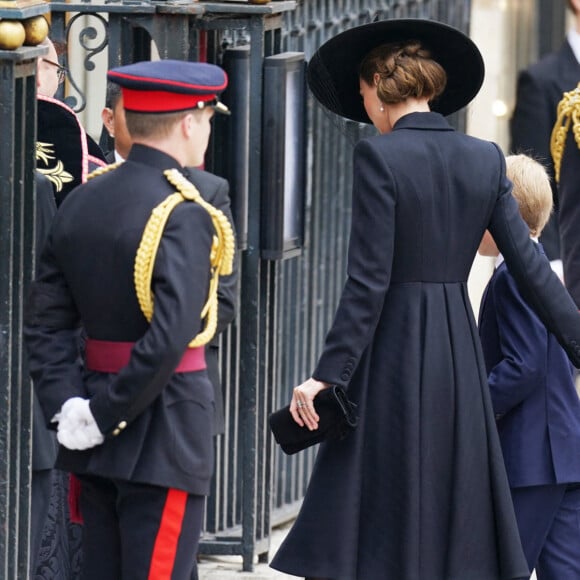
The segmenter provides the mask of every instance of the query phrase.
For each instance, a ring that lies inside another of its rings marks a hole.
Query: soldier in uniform
[[[225,431],[224,397],[220,374],[220,334],[226,330],[235,317],[236,312],[238,269],[237,255],[234,260],[232,275],[220,277],[217,293],[218,297],[218,320],[216,333],[214,337],[206,346],[206,364],[208,374],[214,388],[215,406],[215,434],[221,434]],[[107,82],[106,104],[101,114],[104,126],[114,144],[113,149],[105,155],[109,163],[124,161],[128,155],[132,145],[132,139],[126,126],[125,111],[120,86],[113,82]],[[205,200],[224,213],[233,225],[233,219],[229,194],[229,184],[225,179],[216,180],[212,187],[205,188],[200,193]],[[188,167],[185,172],[191,175],[199,172],[200,168]]]
[[[554,169],[550,155],[550,133],[556,119],[556,108],[564,91],[572,90],[580,77],[580,0],[568,0],[571,24],[563,43],[556,51],[549,53],[518,74],[516,101],[512,117],[510,121],[511,150],[516,153],[526,153],[545,165],[552,180],[554,176]],[[555,271],[562,277],[562,251],[558,226],[559,196],[555,182],[551,182],[554,204],[554,211],[540,239]]]
[[[558,184],[559,198],[559,226],[563,265],[564,283],[579,309],[580,307],[580,83],[577,88],[563,94],[557,109],[557,119],[552,131],[551,144],[551,154],[554,162],[555,178]]]
[[[194,572],[203,508],[213,470],[214,393],[206,371],[204,346],[214,335],[217,324],[217,288],[219,276],[231,273],[235,243],[230,223],[222,213],[203,200],[199,192],[215,186],[216,177],[202,170],[184,178],[184,167],[201,165],[211,132],[210,121],[215,111],[228,112],[217,96],[228,84],[224,71],[215,65],[177,61],[161,61],[136,63],[109,71],[108,78],[122,86],[128,127],[135,141],[126,163],[98,170],[98,174],[66,197],[53,223],[32,289],[25,330],[32,375],[47,423],[56,428],[60,446],[57,466],[75,474],[81,481],[80,506],[84,523],[83,550],[83,579],[88,580],[141,578],[187,580]],[[83,353],[79,352],[78,328],[88,335]]]

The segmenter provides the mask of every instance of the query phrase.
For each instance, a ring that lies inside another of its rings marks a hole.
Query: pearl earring
[[[381,104],[380,111],[383,112],[384,112],[384,108]]]

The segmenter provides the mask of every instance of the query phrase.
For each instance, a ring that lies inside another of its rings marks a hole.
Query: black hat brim
[[[308,84],[315,97],[324,107],[341,116],[362,123],[370,123],[359,92],[359,67],[365,56],[377,46],[388,43],[416,40],[429,50],[433,59],[443,67],[447,75],[447,83],[444,92],[431,103],[431,109],[444,115],[448,115],[464,107],[475,97],[483,82],[485,67],[480,51],[471,39],[459,30],[439,22],[422,19],[397,19],[374,22],[347,30],[330,39],[315,52],[308,65]]]

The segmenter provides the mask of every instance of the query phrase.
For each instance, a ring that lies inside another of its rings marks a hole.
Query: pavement
[[[199,580],[296,580],[297,576],[291,576],[272,569],[265,563],[259,563],[256,557],[253,572],[242,572],[242,556],[203,556],[198,564],[198,572]],[[271,558],[276,552],[290,528],[291,524],[277,528],[272,531],[269,554]]]

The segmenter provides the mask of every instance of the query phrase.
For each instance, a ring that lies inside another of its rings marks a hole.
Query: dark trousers
[[[512,494],[517,521],[524,551],[530,570],[535,568],[538,580],[580,580],[580,488],[570,488],[566,485],[548,485],[519,488],[512,488]]]
[[[30,548],[30,556],[31,576],[33,576],[37,565],[44,530],[48,514],[52,490],[52,476],[53,472],[50,468],[45,470],[32,470],[31,491]]]
[[[84,523],[83,530],[83,580],[189,580],[195,573],[197,548],[200,536],[205,497],[188,494],[184,491],[117,480],[113,480],[89,476],[80,476],[81,484],[80,507]]]

